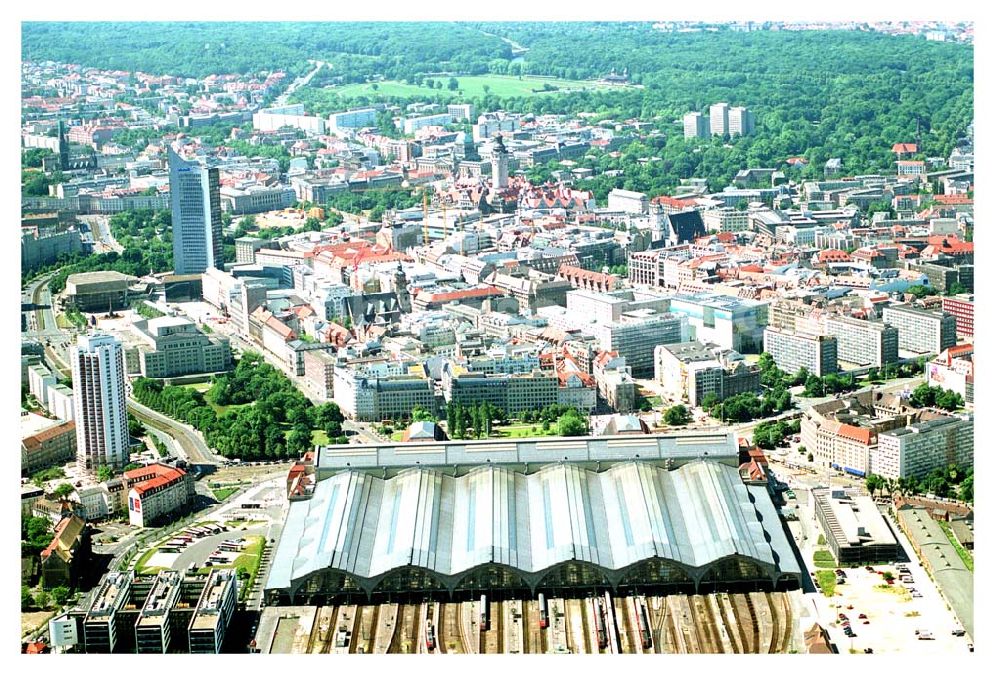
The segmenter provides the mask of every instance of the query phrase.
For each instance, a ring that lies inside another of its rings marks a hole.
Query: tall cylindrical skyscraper
[[[77,442],[77,463],[83,469],[92,472],[102,465],[120,468],[129,461],[129,438],[127,422],[124,354],[119,340],[108,334],[94,333],[79,337],[76,346],[72,348],[71,357]]]

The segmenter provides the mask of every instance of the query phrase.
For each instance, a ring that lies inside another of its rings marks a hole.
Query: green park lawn
[[[835,594],[836,588],[836,573],[832,570],[818,570],[816,573],[817,582],[822,593],[827,597],[831,597]]]
[[[212,492],[215,497],[217,501],[222,502],[239,489],[236,487],[223,487],[225,488],[213,489],[212,488]]]
[[[442,88],[431,89],[423,85],[415,85],[400,81],[391,80],[377,83],[377,89],[372,87],[372,83],[356,83],[325,89],[343,97],[376,96],[410,98],[421,98],[431,95],[448,95],[454,98],[465,98],[484,95],[484,85],[489,87],[489,93],[502,97],[524,97],[540,93],[551,93],[542,89],[546,83],[555,86],[556,90],[595,89],[608,87],[595,82],[526,76],[522,77],[499,75],[476,75],[474,76],[457,76],[458,90],[450,91],[447,86],[450,77],[434,77],[426,78],[442,82]]]
[[[550,436],[556,434],[555,424],[553,424],[548,431],[543,431],[541,423],[537,424],[515,424],[499,426],[494,426],[492,436],[499,438],[523,438]]]
[[[814,551],[813,561],[816,568],[829,569],[833,569],[837,567],[836,562],[831,552],[825,549]]]

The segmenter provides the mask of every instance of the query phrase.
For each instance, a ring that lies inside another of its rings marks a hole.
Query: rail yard
[[[787,592],[753,592],[749,593],[613,597],[608,594],[587,598],[550,598],[542,595],[532,600],[475,601],[443,603],[278,607],[266,609],[257,632],[256,648],[263,653],[418,653],[422,654],[619,653],[782,653],[794,650],[796,621]]]

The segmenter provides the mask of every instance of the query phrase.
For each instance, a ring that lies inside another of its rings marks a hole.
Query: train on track
[[[480,600],[480,631],[485,632],[490,630],[490,622],[489,603],[485,594],[482,594]]]
[[[435,626],[431,620],[427,620],[425,628],[425,644],[428,652],[434,652],[436,645],[436,630]]]
[[[639,627],[641,643],[642,649],[651,649],[653,644],[647,610],[644,604],[640,605],[639,601],[635,599],[634,603],[636,611],[636,616]]]
[[[539,620],[539,628],[544,630],[548,628],[549,624],[549,615],[547,602],[544,593],[539,593],[538,596]]]
[[[592,606],[593,610],[599,649],[606,649],[609,643],[608,638],[608,631],[604,607],[600,598],[595,598],[592,602]]]

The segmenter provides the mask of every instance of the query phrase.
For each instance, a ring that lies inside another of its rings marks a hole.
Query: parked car
[[[965,631],[964,629],[958,628],[959,629],[955,629],[950,633],[955,636],[964,636],[966,632]]]

